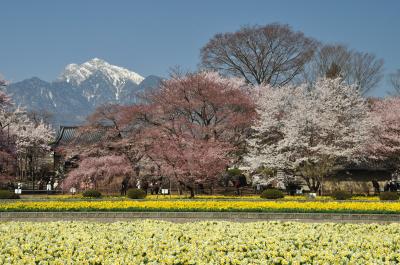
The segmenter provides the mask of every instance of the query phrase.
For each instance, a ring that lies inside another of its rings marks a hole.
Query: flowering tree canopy
[[[137,167],[139,163],[145,154],[142,140],[146,138],[141,133],[142,131],[143,123],[140,119],[144,110],[142,106],[133,105],[125,106],[109,104],[98,107],[92,115],[88,117],[88,126],[84,129],[91,130],[103,130],[108,135],[106,135],[109,140],[107,143],[108,149],[112,149],[118,155],[123,155],[130,161],[133,168]],[[104,144],[99,144],[97,148],[105,148]]]
[[[7,179],[9,174],[13,171],[14,166],[15,146],[13,142],[11,141],[8,133],[5,129],[8,124],[6,117],[7,117],[8,108],[12,105],[12,101],[8,95],[2,91],[0,91],[0,181],[3,182]],[[5,86],[6,82],[0,77],[0,87]]]
[[[14,108],[10,97],[0,91],[0,159],[1,165],[10,165],[12,160],[15,160],[15,156],[19,160],[24,159],[28,163],[20,163],[28,166],[30,169],[32,178],[35,174],[35,168],[37,164],[35,160],[46,152],[50,150],[49,144],[53,138],[54,132],[50,126],[41,121],[37,121],[35,122],[30,119],[27,112],[23,109],[18,107]],[[4,166],[0,166],[0,173],[4,171]],[[0,80],[0,86],[5,85],[5,82]]]
[[[371,124],[368,113],[368,106],[355,87],[344,84],[340,79],[321,79],[311,86],[301,85],[296,87],[286,86],[278,88],[264,87],[257,92],[257,110],[259,118],[253,128],[256,132],[254,138],[248,141],[251,147],[247,160],[254,169],[263,166],[278,169],[289,169],[304,177],[311,190],[318,190],[321,180],[339,159],[347,159],[357,152],[369,136],[369,128]]]
[[[11,105],[11,100],[9,96],[4,93],[5,92],[0,91],[0,109],[2,109],[2,110]]]
[[[194,183],[214,182],[216,178],[226,167],[232,158],[230,154],[243,148],[245,141],[246,132],[249,128],[255,113],[252,101],[246,90],[246,84],[238,79],[224,78],[214,72],[202,72],[182,76],[177,75],[162,83],[160,88],[146,95],[146,104],[142,105],[141,119],[145,124],[143,134],[145,138],[143,142],[146,146],[146,155],[159,166],[163,175],[176,179],[192,191]]]
[[[36,124],[30,120],[25,110],[18,108],[9,116],[10,128],[10,132],[15,136],[16,142],[17,152],[22,153],[29,152],[32,148],[36,149],[40,151],[49,151],[50,147],[49,144],[53,138],[54,132],[52,128],[48,125],[41,121]]]
[[[253,114],[253,103],[247,92],[247,86],[241,79],[231,78],[223,78],[219,74],[212,72],[200,72],[202,73],[189,74],[182,76],[174,76],[169,80],[163,82],[159,90],[155,90],[146,96],[149,104],[145,109],[146,111],[151,110],[149,115],[145,115],[153,125],[158,125],[178,133],[179,129],[183,132],[190,133],[194,138],[203,139],[211,139],[228,141],[238,145],[244,138],[243,131],[247,129]]]
[[[0,114],[1,112],[0,121],[0,129],[3,129],[5,126],[6,128],[4,117],[7,110],[8,112],[8,108],[12,105],[12,101],[10,97],[4,92],[0,90]],[[4,80],[0,77],[0,88],[6,85],[6,81]]]
[[[217,178],[230,162],[229,152],[233,150],[230,144],[214,140],[207,140],[194,138],[187,135],[177,135],[164,133],[158,128],[153,130],[147,130],[148,144],[148,148],[146,154],[161,170],[162,174],[171,178],[186,186],[191,192],[195,183],[214,183]]]
[[[400,97],[394,97],[375,101],[374,100],[372,107],[372,116],[375,122],[375,126],[373,128],[373,135],[371,140],[367,144],[369,153],[376,159],[383,159],[389,162],[392,168],[395,170],[400,168]]]
[[[93,157],[86,157],[80,162],[79,167],[71,171],[63,182],[64,188],[77,187],[75,188],[85,189],[97,187],[100,183],[103,186],[119,186],[122,179],[133,174],[133,171],[126,157],[122,156],[110,155],[109,156]]]

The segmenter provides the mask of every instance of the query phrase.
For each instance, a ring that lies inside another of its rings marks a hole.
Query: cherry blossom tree
[[[0,108],[3,109],[9,106],[10,104],[11,106],[11,100],[9,96],[4,93],[5,92],[0,91]]]
[[[50,126],[41,121],[36,124],[31,120],[29,119],[28,114],[24,109],[18,108],[11,114],[10,120],[11,124],[10,126],[10,130],[13,135],[15,135],[16,139],[17,150],[22,153],[27,151],[28,149],[33,148],[39,149],[45,151],[51,150],[49,144],[53,137],[54,133]]]
[[[9,126],[9,109],[12,105],[11,98],[7,94],[0,90],[0,174],[1,182],[4,182],[10,179],[10,174],[13,174],[15,171],[15,144],[13,140],[10,136],[9,129],[8,124]],[[1,87],[6,85],[6,81],[0,78],[0,87]]]
[[[9,115],[9,127],[10,133],[13,137],[15,142],[18,167],[20,172],[24,172],[29,175],[22,177],[29,177],[32,181],[33,185],[32,188],[35,189],[35,181],[38,176],[39,170],[44,166],[41,162],[50,151],[50,144],[54,137],[54,130],[47,124],[42,121],[35,123],[28,117],[28,113],[23,109],[17,108]]]
[[[177,74],[172,75],[171,79],[164,81],[157,90],[149,91],[142,96],[142,103],[129,106],[105,105],[98,108],[88,119],[87,130],[97,130],[101,129],[107,131],[108,141],[88,148],[92,151],[96,149],[104,155],[103,150],[108,150],[113,154],[126,157],[137,176],[137,169],[151,166],[158,169],[157,174],[167,177],[185,187],[194,195],[195,184],[212,184],[225,169],[228,164],[238,161],[245,151],[246,145],[245,139],[248,134],[255,113],[254,106],[247,84],[238,79],[224,78],[216,73],[206,72],[183,75]]]
[[[190,135],[178,134],[171,134],[165,133],[159,128],[155,128],[147,130],[148,146],[146,153],[150,160],[158,166],[161,170],[161,174],[174,180],[181,185],[186,187],[190,192],[192,198],[194,195],[194,188],[195,184],[213,184],[221,173],[231,161],[228,154],[232,151],[232,146],[228,143],[223,142],[211,139],[209,140],[195,138]]]
[[[153,91],[145,96],[146,103],[141,106],[141,113],[138,118],[143,124],[143,133],[146,156],[159,166],[162,174],[176,180],[191,191],[191,196],[194,196],[194,184],[199,183],[214,183],[219,175],[223,172],[228,164],[234,160],[234,155],[243,152],[245,145],[245,138],[253,119],[255,113],[253,103],[247,91],[247,86],[242,80],[225,78],[213,72],[201,72],[182,75],[174,75],[168,80],[163,82],[158,90]]]
[[[145,155],[145,145],[143,141],[147,138],[142,133],[143,123],[140,118],[145,110],[145,107],[136,105],[124,106],[110,104],[106,104],[97,108],[95,112],[88,117],[88,124],[83,129],[88,131],[92,131],[100,130],[106,133],[107,143],[100,143],[91,147],[99,150],[106,149],[119,156],[124,156],[129,160],[132,167],[134,169],[138,169],[141,161]],[[134,172],[139,173],[137,170]],[[136,176],[137,179],[140,176]]]
[[[87,119],[87,123],[78,129],[77,134],[85,138],[90,138],[92,134],[99,140],[91,141],[82,141],[80,137],[61,147],[57,147],[57,152],[63,155],[65,159],[79,168],[68,173],[64,182],[64,188],[75,186],[82,189],[86,189],[90,187],[103,188],[107,185],[114,191],[126,181],[131,182],[132,178],[139,179],[140,175],[140,167],[148,161],[141,161],[145,154],[144,150],[145,146],[142,142],[146,137],[141,134],[141,127],[138,119],[139,113],[139,107],[135,105],[127,106],[123,106],[112,104],[105,104],[97,108]],[[108,167],[110,171],[105,173],[102,167]],[[96,165],[96,159],[101,163]],[[93,172],[87,174],[84,171]],[[97,166],[100,171],[96,171]]]
[[[400,169],[400,97],[393,97],[384,99],[375,100],[372,105],[372,116],[375,122],[372,132],[373,132],[372,139],[367,144],[367,151],[373,159],[386,160],[390,166],[394,171]]]
[[[3,158],[7,158],[9,161],[12,157],[17,163],[18,172],[26,172],[33,181],[36,176],[38,171],[42,167],[40,160],[51,150],[49,145],[53,138],[54,132],[50,126],[41,121],[36,123],[29,119],[28,114],[23,108],[11,108],[11,104],[7,101],[8,107],[0,109],[0,124],[1,128],[0,136],[2,140],[2,150]],[[8,153],[8,157],[4,155]]]
[[[256,94],[257,104],[258,120],[253,128],[256,132],[253,138],[248,141],[251,147],[247,160],[254,169],[264,166],[270,168],[288,170],[303,177],[310,189],[316,192],[320,187],[321,181],[328,175],[335,163],[349,158],[358,152],[369,136],[371,120],[368,114],[368,107],[366,102],[360,95],[356,87],[344,84],[340,79],[321,79],[311,86],[307,84],[296,86],[286,86],[278,88],[265,87],[259,88]]]
[[[63,188],[67,189],[71,187],[75,187],[81,189],[98,188],[99,186],[108,187],[113,190],[117,190],[120,184],[124,178],[133,174],[133,171],[128,159],[125,156],[109,155],[108,156],[92,157],[83,158],[79,165],[79,167],[71,171],[63,183]]]
[[[16,153],[15,144],[13,140],[10,137],[6,129],[1,129],[0,132],[0,182],[4,182],[5,178],[4,177],[12,174],[15,173],[16,165],[15,161],[16,157]]]
[[[2,130],[7,126],[5,123],[5,115],[8,111],[10,106],[11,108],[12,104],[12,101],[10,97],[4,92],[0,90],[0,115],[1,113],[0,120],[0,129]],[[0,76],[0,88],[6,85],[6,81],[4,81]]]
[[[5,93],[0,91],[0,143],[2,164],[9,164],[12,159],[16,160],[19,171],[29,172],[30,177],[34,179],[40,166],[39,160],[43,158],[50,150],[49,144],[53,138],[54,133],[51,127],[43,122],[38,120],[35,122],[30,119],[27,112],[22,108],[14,107],[10,98]],[[0,86],[6,85],[6,82],[0,80]]]

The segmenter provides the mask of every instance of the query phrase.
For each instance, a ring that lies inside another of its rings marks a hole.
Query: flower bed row
[[[0,264],[79,264],[83,265],[96,264],[110,265],[117,264],[261,264],[400,264],[400,224],[387,225],[365,224],[320,224],[264,222],[250,223],[208,222],[188,223],[180,224],[148,220],[146,221],[105,223],[86,222],[0,223]]]
[[[231,212],[311,212],[352,213],[384,213],[382,214],[400,213],[400,202],[359,202],[355,201],[347,202],[325,201],[224,201],[202,200],[193,201],[185,200],[171,200],[167,201],[145,200],[137,201],[131,200],[115,201],[99,200],[97,201],[28,201],[0,202],[0,211],[7,211],[11,212],[18,211],[171,211],[186,212],[184,211]]]
[[[147,195],[145,200],[179,200],[183,199],[198,200],[242,200],[247,201],[251,200],[258,201],[264,201],[265,199],[260,198],[260,195],[232,196],[216,195],[198,195],[194,198],[190,198],[189,196],[181,195]],[[75,195],[34,195],[36,196],[23,195],[22,198],[24,200],[74,200],[89,199],[84,197],[80,194]],[[354,196],[348,200],[355,201],[379,201],[379,196]],[[291,201],[300,201],[311,200],[306,196],[286,196],[280,200]],[[103,196],[102,198],[106,200],[130,200],[123,196]],[[318,196],[312,200],[321,201],[333,201],[334,199],[329,196]]]

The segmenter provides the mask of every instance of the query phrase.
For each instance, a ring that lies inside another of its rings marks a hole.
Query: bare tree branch
[[[291,81],[302,72],[304,66],[312,57],[317,45],[316,41],[307,37],[301,32],[294,32],[288,25],[274,24],[263,26],[244,27],[237,32],[231,33],[216,34],[201,50],[202,66],[206,68],[221,72],[226,75],[231,75],[243,78],[249,83],[254,84],[270,84],[274,86],[283,85]]]
[[[389,79],[391,84],[394,89],[396,94],[399,95],[400,95],[400,69],[397,70],[397,71],[389,75]]]
[[[355,84],[363,95],[378,85],[383,76],[383,60],[377,58],[373,54],[351,50],[347,46],[340,44],[329,44],[321,46],[311,62],[308,64],[304,73],[305,80],[309,82],[313,82],[321,77],[340,77],[349,84]]]

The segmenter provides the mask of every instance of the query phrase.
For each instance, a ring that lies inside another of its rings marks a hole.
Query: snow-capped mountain
[[[47,82],[35,77],[11,84],[6,88],[7,92],[11,94],[14,101],[17,105],[24,106],[29,110],[41,111],[45,111],[53,114],[53,120],[55,125],[76,125],[84,122],[86,116],[93,112],[97,106],[108,103],[127,104],[135,102],[137,93],[146,89],[156,87],[162,78],[152,75],[145,78],[139,74],[124,68],[110,64],[103,60],[96,58],[81,64],[68,64],[55,82]]]
[[[91,78],[93,79],[93,76],[100,76],[104,78],[104,82],[109,83],[112,89],[113,87],[114,89],[115,98],[118,102],[122,95],[124,86],[130,82],[139,85],[145,78],[138,74],[121,67],[110,64],[103,60],[98,58],[93,59],[79,65],[77,64],[71,64],[67,65],[64,71],[60,76],[59,80],[68,82],[75,86],[79,86],[83,82]],[[93,95],[87,95],[89,97]]]

